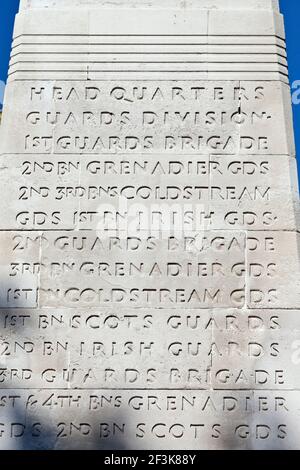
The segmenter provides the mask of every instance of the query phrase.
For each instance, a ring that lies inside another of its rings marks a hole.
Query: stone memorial
[[[1,273],[0,296],[0,449],[171,449],[300,449],[300,334],[299,199],[283,18],[276,0],[21,0],[16,21],[1,129],[0,202]]]

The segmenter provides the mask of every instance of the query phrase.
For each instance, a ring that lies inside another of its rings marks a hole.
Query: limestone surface
[[[0,449],[147,449],[300,449],[300,300],[299,231],[300,209],[284,24],[277,0],[22,0],[15,24],[8,83],[0,132],[0,212]]]

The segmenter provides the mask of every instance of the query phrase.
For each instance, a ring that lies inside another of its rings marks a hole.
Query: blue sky
[[[291,86],[295,80],[300,80],[300,50],[299,43],[300,35],[299,30],[300,4],[300,0],[280,0],[281,10],[285,17],[288,55],[289,63],[290,80]],[[0,57],[0,80],[5,81],[7,76],[7,71],[9,59],[12,31],[13,27],[14,17],[18,9],[19,0],[1,0],[0,33],[1,56]],[[300,173],[300,103],[293,106],[295,130],[295,135],[298,157],[299,175]]]

